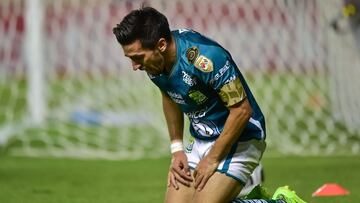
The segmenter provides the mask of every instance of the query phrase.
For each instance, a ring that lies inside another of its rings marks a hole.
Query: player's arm
[[[253,111],[251,106],[248,100],[244,89],[241,83],[239,78],[237,78],[222,86],[219,94],[224,104],[229,110],[229,114],[225,122],[224,128],[221,134],[208,154],[209,159],[212,160],[221,161],[230,150],[235,141],[238,139],[241,133],[249,121]]]
[[[164,112],[165,117],[171,142],[181,140],[182,142],[183,137],[184,117],[182,112],[178,106],[168,95],[161,91],[162,95],[163,112]]]
[[[233,106],[229,107],[230,112],[227,118],[223,131],[207,155],[200,161],[203,163],[199,163],[194,174],[195,180],[195,188],[201,190],[205,185],[208,180],[214,172],[223,158],[229,153],[232,146],[238,138],[245,126],[249,120],[252,112],[252,109],[247,99],[245,99],[240,103],[236,104]]]
[[[208,55],[201,55],[194,61],[200,61],[202,66],[199,66],[197,62],[194,63],[195,67],[201,71],[197,71],[198,75],[201,79],[218,93],[225,106],[229,109],[229,114],[225,122],[223,130],[219,137],[217,139],[207,155],[199,163],[194,173],[195,181],[195,188],[201,190],[212,175],[214,173],[220,162],[230,151],[231,147],[238,138],[242,131],[244,129],[252,114],[252,109],[247,98],[245,91],[240,79],[240,74],[235,64],[229,55],[223,50],[219,48],[210,47],[210,49],[199,50]],[[208,57],[206,62],[203,59],[204,57]]]
[[[195,188],[201,190],[205,185],[208,180],[214,172],[222,159],[229,153],[232,146],[239,137],[249,120],[252,114],[252,109],[247,98],[238,78],[223,87],[221,92],[223,100],[228,108],[229,110],[229,114],[226,120],[223,131],[219,137],[215,142],[213,146],[209,152],[199,164],[196,170],[194,175],[195,179]],[[231,95],[238,95],[230,99],[226,99]]]
[[[229,107],[230,112],[225,123],[224,129],[222,133],[216,141],[214,145],[208,154],[209,160],[213,160],[219,162],[228,154],[232,146],[239,137],[239,136],[245,127],[248,122],[250,118],[252,113],[252,109],[247,99],[245,99],[240,103],[238,103],[233,106]]]
[[[179,142],[182,143],[183,137],[184,117],[182,112],[176,103],[169,98],[164,92],[160,92],[162,93],[162,98],[163,110],[165,117],[167,125],[171,143]],[[187,186],[189,186],[192,180],[186,156],[183,150],[176,151],[172,153],[172,159],[168,179],[168,186],[173,186],[178,189],[177,181]]]

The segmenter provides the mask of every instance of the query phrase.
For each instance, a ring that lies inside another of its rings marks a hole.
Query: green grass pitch
[[[0,203],[120,203],[163,202],[163,198],[166,187],[166,177],[170,159],[166,158],[119,161],[93,160],[80,160],[53,158],[16,158],[7,153],[13,149],[23,149],[24,139],[35,149],[49,148],[42,138],[43,132],[52,134],[44,140],[49,141],[52,148],[63,148],[58,138],[63,138],[74,144],[84,145],[75,135],[80,132],[79,127],[70,122],[65,122],[58,124],[57,120],[50,120],[45,126],[39,129],[35,128],[23,129],[19,135],[15,134],[12,141],[4,149],[0,149]],[[345,154],[349,154],[351,150],[350,144],[359,142],[359,134],[347,130],[344,124],[334,122],[333,129],[328,131],[330,141],[321,144],[317,148],[325,148],[332,144],[336,147],[335,156],[321,157],[288,157],[281,154],[278,159],[273,157],[279,154],[277,147],[269,148],[263,160],[265,171],[265,186],[273,193],[278,186],[289,185],[305,200],[309,203],[349,203],[360,202],[360,156],[355,154],[351,156],[339,156]],[[324,82],[322,78],[317,78],[283,75],[248,75],[250,83],[264,80],[266,84],[276,81],[281,84],[278,88],[270,86],[265,88],[260,87],[255,90],[261,106],[270,106],[264,110],[268,119],[268,142],[278,139],[279,134],[272,132],[272,126],[278,119],[272,119],[271,113],[276,111],[277,97],[283,92],[295,92],[305,84],[316,81],[315,85],[308,92],[322,92],[325,100],[329,100],[328,90],[320,88]],[[302,143],[298,136],[305,133],[310,133],[309,139],[314,139],[315,144],[319,142],[318,135],[327,129],[322,121],[331,120],[332,113],[328,105],[323,106],[319,109],[309,109],[294,96],[291,101],[284,105],[284,109],[293,112],[293,104],[299,108],[304,109],[304,114],[296,119],[294,128],[286,129],[286,116],[277,117],[280,122],[279,127],[297,143]],[[15,80],[0,85],[0,126],[6,126],[10,116],[6,113],[11,111],[10,122],[19,128],[19,123],[26,113],[26,82],[22,80]],[[95,88],[100,84],[93,83],[89,86],[72,82],[70,86],[76,88],[68,96],[65,90],[66,84],[60,83],[65,81],[57,81],[50,87],[55,93],[48,103],[52,107],[60,106],[64,94],[69,98],[77,98],[80,92]],[[142,147],[145,155],[149,155],[157,146],[165,140],[150,138],[152,144],[146,143],[146,148],[139,146],[141,132],[146,131],[149,135],[158,133],[136,127],[127,130],[131,135],[126,143],[126,150],[130,151]],[[350,195],[341,197],[314,198],[310,195],[325,183],[337,183],[350,190]],[[98,147],[98,135],[97,126],[82,126],[81,131],[86,136],[85,145]],[[108,135],[107,143],[108,150],[119,150],[119,145],[112,145],[122,138],[116,128],[98,128]],[[114,98],[103,105],[107,107],[120,106],[130,108],[145,101],[118,103],[122,99]],[[316,131],[308,131],[306,123],[309,118],[316,118]],[[267,92],[272,92],[274,100],[269,101],[262,97]],[[338,138],[341,133],[348,135],[345,143],[339,143]],[[118,89],[118,80],[108,85]],[[303,146],[305,150],[310,150],[312,146]],[[259,87],[255,83],[251,87]]]
[[[166,176],[169,165],[169,158],[151,159],[146,159],[127,161],[83,160],[60,159],[18,158],[6,156],[0,156],[0,202],[13,203],[65,203],[139,203],[143,202],[150,203],[162,202],[166,186]],[[265,186],[273,193],[277,186],[290,185],[304,199],[310,203],[352,203],[360,201],[359,187],[360,172],[360,160],[359,156],[339,157],[285,157],[277,158],[264,156],[263,162],[265,169]],[[311,197],[312,192],[326,182],[338,183],[350,191],[350,195],[337,197]]]

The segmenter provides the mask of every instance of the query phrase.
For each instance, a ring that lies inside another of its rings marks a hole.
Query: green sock
[[[256,199],[236,199],[231,202],[232,203],[287,203],[282,200],[272,200]]]

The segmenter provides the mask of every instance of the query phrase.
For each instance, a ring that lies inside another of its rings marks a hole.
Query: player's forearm
[[[176,103],[172,101],[169,97],[162,93],[163,112],[164,112],[165,117],[167,125],[170,138],[171,141],[176,140],[182,140],[183,136],[184,120],[183,114]]]
[[[230,112],[225,124],[223,131],[209,152],[208,157],[213,160],[219,161],[223,159],[229,152],[232,146],[239,137],[249,120],[252,114],[252,109],[247,99],[237,106],[230,108]]]

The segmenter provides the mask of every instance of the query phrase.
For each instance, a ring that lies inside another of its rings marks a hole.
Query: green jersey
[[[264,140],[266,136],[265,129],[265,119],[243,76],[237,67],[228,51],[215,42],[194,31],[186,29],[172,31],[176,46],[176,61],[169,75],[164,74],[156,75],[152,75],[148,74],[151,80],[166,94],[173,100],[188,117],[190,121],[190,132],[193,137],[204,140],[213,140],[220,136],[229,113],[229,107],[247,98],[253,110],[250,120],[247,124],[239,137],[239,141],[246,141],[252,139]]]

